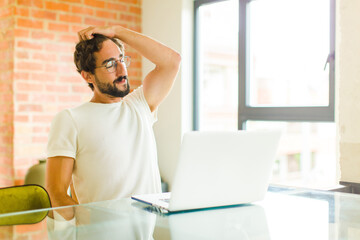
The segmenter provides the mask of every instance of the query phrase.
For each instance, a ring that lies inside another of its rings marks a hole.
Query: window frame
[[[250,106],[249,102],[250,96],[250,80],[248,75],[249,71],[248,57],[249,49],[248,31],[249,25],[248,4],[252,1],[257,0],[239,0],[239,10],[238,67],[238,80],[239,84],[238,95],[238,130],[246,129],[245,125],[247,120],[258,121],[284,121],[289,122],[293,121],[300,122],[334,122],[335,116],[334,112],[335,100],[335,0],[329,0],[330,4],[330,37],[329,35],[330,47],[327,62],[329,69],[329,103],[327,106],[289,107],[258,107]],[[199,67],[198,58],[199,54],[197,45],[198,43],[199,15],[199,8],[204,5],[218,2],[229,1],[227,0],[195,0],[194,5],[194,83],[193,87],[194,91],[193,114],[193,130],[199,130],[199,73],[198,71]]]

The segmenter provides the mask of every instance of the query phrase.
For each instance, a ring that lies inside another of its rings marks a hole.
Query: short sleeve
[[[57,114],[54,118],[51,124],[48,142],[47,149],[47,157],[63,156],[75,158],[76,157],[77,141],[77,130],[74,122],[70,114],[69,110],[64,110]]]
[[[151,124],[154,124],[157,120],[157,116],[158,108],[156,108],[152,113],[149,106],[145,98],[143,90],[143,86],[142,85],[136,89],[123,100],[134,103],[137,107],[141,108],[141,109],[147,116]]]

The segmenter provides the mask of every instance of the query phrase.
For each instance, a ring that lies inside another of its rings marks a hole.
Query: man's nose
[[[118,73],[122,73],[126,72],[126,68],[125,63],[123,63],[119,60],[117,61],[117,65],[116,72]]]

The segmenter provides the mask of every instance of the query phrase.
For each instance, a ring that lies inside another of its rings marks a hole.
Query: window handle
[[[331,60],[334,60],[335,55],[334,51],[333,53],[329,53],[326,60],[324,68],[324,72],[325,71],[328,64]]]

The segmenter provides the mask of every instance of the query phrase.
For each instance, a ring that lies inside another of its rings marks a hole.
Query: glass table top
[[[0,239],[137,239],[272,239],[360,239],[360,195],[353,194],[295,189],[270,188],[264,200],[256,203],[231,207],[202,210],[171,214],[161,214],[156,209],[130,199],[122,199],[58,208],[31,211],[0,215],[0,223],[5,224],[7,219],[16,217],[29,220],[29,224],[0,226]],[[34,214],[43,214],[44,219],[37,223],[31,223]]]

